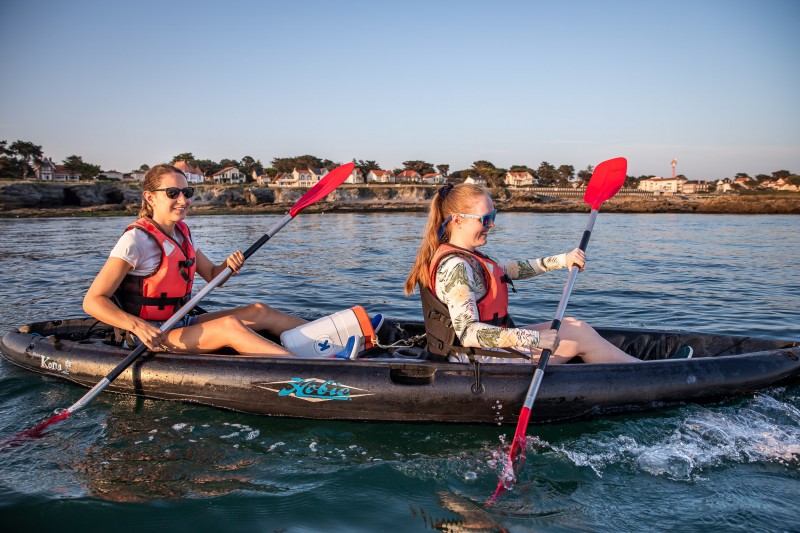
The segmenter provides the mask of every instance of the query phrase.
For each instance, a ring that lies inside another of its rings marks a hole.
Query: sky
[[[422,160],[460,171],[483,159],[505,169],[513,165],[572,164],[576,171],[617,156],[628,158],[628,175],[670,176],[672,159],[677,158],[677,172],[691,179],[716,179],[742,172],[755,176],[779,170],[800,171],[800,0],[474,1],[470,0],[336,1],[217,1],[0,0],[0,139],[32,141],[57,163],[74,154],[107,170],[128,171],[169,161],[177,154],[191,151],[197,159],[240,159],[248,154],[268,166],[273,158],[309,154],[334,161],[374,160],[384,169],[400,168],[405,160]]]

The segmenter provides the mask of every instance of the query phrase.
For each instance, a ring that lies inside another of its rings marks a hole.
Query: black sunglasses
[[[173,187],[169,187],[165,188],[153,189],[153,192],[160,191],[165,191],[166,196],[170,199],[176,199],[181,193],[187,199],[192,197],[195,191],[194,187],[187,187],[183,188]]]

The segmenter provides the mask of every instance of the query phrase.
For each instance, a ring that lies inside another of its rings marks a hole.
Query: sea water
[[[0,452],[0,523],[3,531],[316,531],[797,531],[800,484],[800,385],[768,389],[733,401],[707,405],[689,405],[587,421],[529,427],[526,461],[514,489],[486,507],[502,466],[503,446],[513,434],[514,426],[327,422],[260,417],[193,405],[102,394],[83,411],[54,427],[46,437]],[[626,215],[600,213],[589,245],[587,269],[579,275],[566,313],[600,326],[647,327],[800,339],[800,216]],[[415,255],[426,218],[421,214],[302,214],[292,221],[249,260],[242,272],[207,296],[201,305],[210,311],[260,301],[309,319],[357,305],[392,318],[420,320],[420,298],[404,296],[402,286]],[[0,219],[0,332],[32,321],[81,316],[81,299],[128,219],[112,218]],[[497,258],[533,258],[567,251],[579,243],[587,214],[500,214],[484,251]],[[86,392],[78,386],[30,373],[0,360],[0,437],[9,436],[49,417],[55,408],[69,406]],[[279,216],[191,216],[189,220],[198,247],[215,262],[257,240]],[[555,312],[567,274],[564,270],[517,283],[510,306],[517,323],[547,321]]]

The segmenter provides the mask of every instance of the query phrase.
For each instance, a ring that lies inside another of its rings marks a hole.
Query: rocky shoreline
[[[31,182],[15,182],[0,185],[0,218],[87,216],[137,216],[141,191],[134,185],[103,182],[71,184]],[[623,192],[603,204],[603,212],[630,213],[780,214],[800,214],[800,193],[736,194],[692,196],[645,196]],[[438,187],[419,185],[386,186],[382,185],[343,185],[331,193],[327,198],[308,207],[307,212],[425,212]],[[256,214],[285,213],[307,189],[280,189],[263,187],[202,185],[192,200],[192,211],[196,214]],[[498,210],[509,212],[589,212],[579,192],[557,197],[524,190],[506,189],[491,189],[491,193]]]

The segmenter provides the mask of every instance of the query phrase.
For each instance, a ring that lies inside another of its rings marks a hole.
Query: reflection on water
[[[43,438],[0,455],[0,509],[4,524],[44,525],[49,506],[59,504],[59,524],[68,527],[128,513],[118,528],[317,531],[436,530],[451,531],[641,530],[654,523],[660,530],[708,528],[735,531],[796,529],[796,509],[785,504],[797,495],[800,449],[800,392],[795,384],[719,405],[683,407],[588,422],[530,427],[526,463],[515,488],[490,509],[484,505],[496,485],[501,444],[512,429],[475,426],[334,423],[257,417],[196,406],[105,395]],[[597,325],[691,329],[712,332],[800,338],[800,286],[786,265],[800,264],[800,217],[782,216],[600,215],[590,242],[588,269],[579,276],[567,312]],[[420,319],[419,297],[405,298],[402,286],[413,259],[425,220],[421,214],[304,214],[296,218],[250,259],[244,271],[208,296],[202,305],[210,310],[258,301],[311,318],[357,304],[394,318]],[[0,220],[0,302],[0,330],[33,321],[81,315],[81,298],[128,219]],[[578,244],[586,215],[500,213],[486,252],[497,257],[534,257],[566,251]],[[7,436],[50,416],[54,408],[73,404],[85,391],[73,385],[30,374],[2,360],[0,370],[0,435]],[[193,233],[203,252],[219,261],[235,248],[245,249],[280,218],[275,216],[212,216],[191,218]],[[546,320],[555,311],[567,274],[560,272],[517,283],[510,307],[519,323]]]

